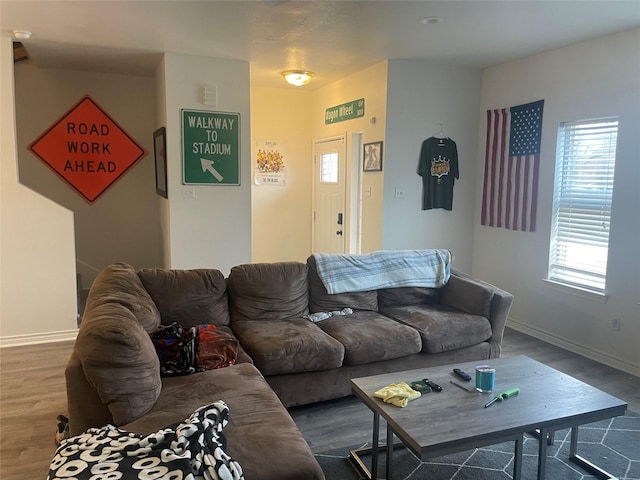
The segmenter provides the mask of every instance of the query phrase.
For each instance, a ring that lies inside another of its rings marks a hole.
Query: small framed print
[[[167,183],[167,169],[166,146],[166,132],[165,127],[161,127],[153,133],[154,141],[155,176],[156,184],[156,192],[164,198],[168,198]]]
[[[364,148],[363,155],[363,171],[366,172],[378,171],[382,171],[382,166],[383,144],[382,140],[377,142],[367,143],[362,147]]]

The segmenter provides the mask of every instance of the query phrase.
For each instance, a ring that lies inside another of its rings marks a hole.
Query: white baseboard
[[[31,334],[10,336],[0,337],[0,348],[8,347],[40,344],[64,341],[75,340],[78,332],[77,328],[76,330],[71,330],[55,332],[50,332],[39,334]]]
[[[623,371],[632,375],[640,377],[640,366],[628,362],[610,355],[584,346],[570,341],[564,338],[556,336],[547,332],[509,318],[507,324],[508,327],[567,350],[619,370]]]

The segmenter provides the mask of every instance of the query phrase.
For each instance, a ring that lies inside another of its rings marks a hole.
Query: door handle
[[[337,232],[336,230],[336,235],[343,235],[343,231],[342,230],[338,230]]]

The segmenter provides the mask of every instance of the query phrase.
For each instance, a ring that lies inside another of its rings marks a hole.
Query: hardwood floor
[[[26,480],[43,479],[47,477],[49,463],[55,451],[54,436],[57,424],[57,415],[66,413],[66,391],[64,375],[64,369],[72,349],[73,342],[60,342],[32,346],[10,347],[0,349],[0,478],[8,480]]]
[[[53,438],[59,414],[66,414],[66,394],[64,376],[64,369],[72,349],[73,342],[61,342],[49,344],[6,348],[0,349],[0,477],[4,480],[25,480],[42,479],[46,477],[50,460],[55,450]],[[640,412],[640,379],[507,328],[503,345],[503,356],[524,354],[599,388],[626,401],[632,411]],[[354,396],[343,399],[290,409],[291,414],[311,446],[314,453],[351,445],[370,440],[371,414]]]

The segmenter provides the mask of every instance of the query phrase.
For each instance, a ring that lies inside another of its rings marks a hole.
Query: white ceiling
[[[35,65],[82,70],[151,75],[163,51],[250,61],[252,85],[285,87],[279,73],[284,69],[299,68],[316,72],[316,78],[307,88],[317,88],[385,59],[423,59],[434,62],[477,67],[487,67],[596,37],[640,26],[640,0],[585,0],[487,1],[483,0],[407,1],[394,0],[378,1],[282,1],[272,0],[250,1],[116,1],[112,0],[54,1],[0,0],[0,24],[3,34],[16,30],[30,30],[33,38],[23,41]],[[441,16],[445,22],[424,26],[418,20],[428,16]]]

